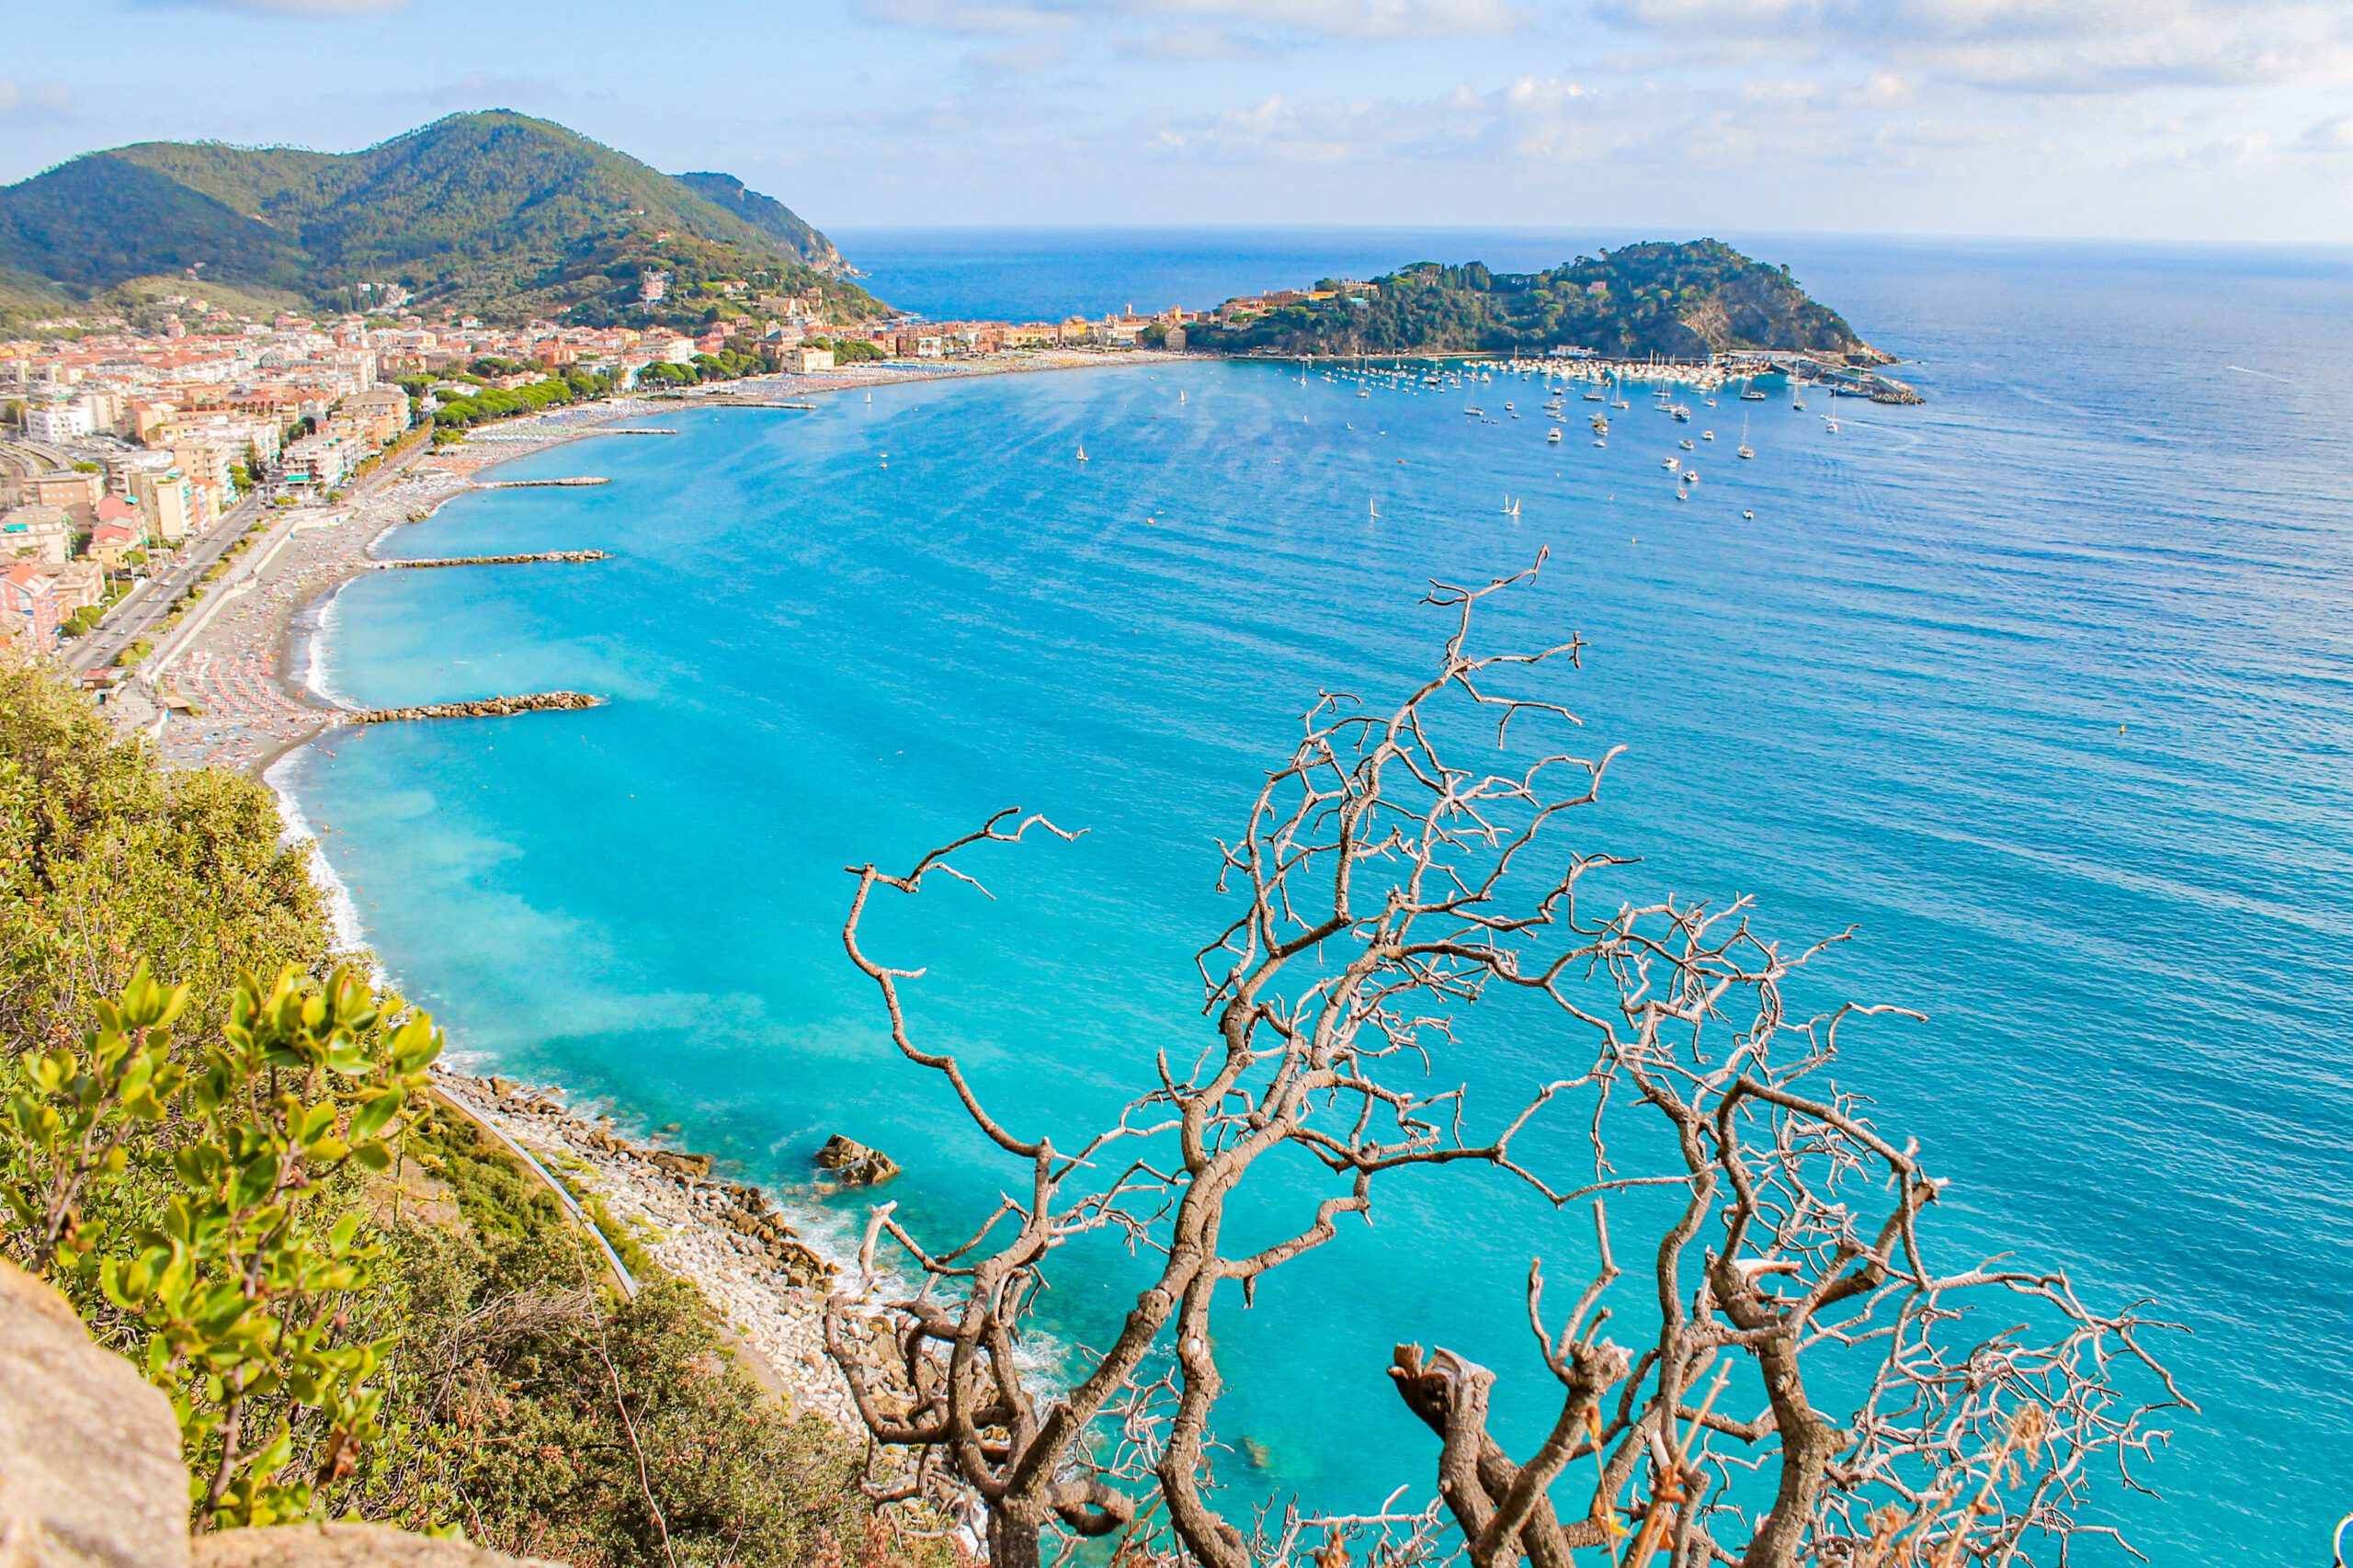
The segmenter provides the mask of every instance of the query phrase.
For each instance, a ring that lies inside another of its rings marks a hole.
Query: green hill
[[[757,229],[788,244],[812,265],[824,270],[838,272],[845,264],[834,243],[781,203],[750,188],[733,176],[712,172],[690,172],[676,176],[677,180],[713,203]]]
[[[839,315],[859,318],[880,309],[869,295],[835,277],[841,260],[831,242],[780,204],[722,175],[674,177],[558,125],[505,110],[456,115],[355,153],[157,142],[88,154],[0,191],[0,267],[35,274],[87,295],[137,278],[197,270],[206,281],[294,290],[327,307],[358,303],[360,283],[400,283],[424,306],[451,306],[502,320],[570,312],[579,319],[612,316],[632,297],[642,270],[673,271],[682,310],[703,279],[732,275],[825,299]]]
[[[1374,281],[1370,288],[1320,284],[1314,292],[1332,296],[1286,304],[1191,333],[1194,346],[1233,352],[1321,354],[1542,351],[1556,347],[1580,347],[1612,357],[1696,359],[1733,348],[1840,354],[1859,363],[1886,362],[1836,312],[1811,299],[1785,268],[1765,265],[1716,240],[1632,244],[1530,275],[1497,273],[1476,262],[1453,267],[1422,262]]]

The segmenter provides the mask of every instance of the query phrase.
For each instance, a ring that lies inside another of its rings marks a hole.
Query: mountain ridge
[[[175,274],[295,292],[330,308],[360,303],[362,284],[400,284],[419,301],[499,318],[561,314],[608,320],[627,306],[646,271],[683,273],[687,280],[761,274],[779,291],[817,295],[832,313],[856,319],[881,307],[837,276],[844,267],[834,243],[782,204],[722,174],[673,176],[556,123],[502,109],[455,114],[352,153],[158,141],[89,153],[0,190],[0,269],[20,269],[86,295],[143,277]]]

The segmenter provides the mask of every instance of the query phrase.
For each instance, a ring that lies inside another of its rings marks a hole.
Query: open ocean
[[[1273,366],[1198,363],[914,385],[793,411],[685,411],[676,437],[601,438],[526,460],[505,474],[605,473],[610,486],[475,494],[391,541],[405,554],[608,549],[597,566],[369,574],[343,592],[324,664],[343,693],[387,706],[567,686],[612,695],[609,708],[498,722],[382,726],[306,751],[282,769],[390,971],[476,1062],[566,1086],[791,1193],[825,1135],[843,1131],[901,1159],[900,1214],[937,1237],[974,1218],[1017,1173],[987,1154],[937,1083],[891,1052],[874,994],[840,951],[850,863],[900,865],[1006,804],[1042,810],[1087,835],[978,858],[995,902],[948,886],[883,915],[875,949],[931,973],[915,991],[920,1028],[960,1050],[1017,1124],[1078,1131],[1144,1083],[1154,1047],[1200,1041],[1191,951],[1222,923],[1214,855],[1320,686],[1390,695],[1426,666],[1443,629],[1416,601],[1429,577],[1483,581],[1553,551],[1543,582],[1488,623],[1497,641],[1586,637],[1586,670],[1561,680],[1592,748],[1629,747],[1574,841],[1645,858],[1623,886],[1756,894],[1768,927],[1792,937],[1860,927],[1813,983],[1929,1015],[1852,1030],[1844,1073],[1954,1186],[1937,1220],[1948,1259],[1995,1244],[2068,1269],[2100,1301],[2149,1296],[2187,1329],[2163,1346],[2200,1411],[2106,1516],[2165,1568],[2325,1563],[2329,1525],[2353,1506],[2353,256],[2315,251],[2063,246],[1734,236],[1907,360],[1923,408],[1813,399],[1699,406],[1683,428],[1635,403],[1597,451],[1575,398],[1553,448],[1533,387],[1482,387],[1494,426],[1463,418],[1461,395],[1373,396]],[[1237,1491],[1358,1506],[1434,1480],[1435,1446],[1383,1374],[1396,1342],[1446,1343],[1498,1370],[1502,1435],[1524,1454],[1552,1409],[1519,1310],[1528,1257],[1565,1279],[1587,1254],[1582,1221],[1460,1174],[1396,1184],[1374,1215],[1224,1318],[1222,1430],[1266,1457],[1222,1467]],[[1154,307],[1434,256],[1521,267],[1566,259],[1593,235],[1257,233],[843,234],[880,295],[937,316]],[[1558,1062],[1556,1035],[1503,1017],[1448,1057],[1490,1107]],[[1051,1333],[1083,1342],[1120,1306],[1120,1260],[1081,1252],[1051,1297]],[[1660,460],[1705,427],[1696,494],[1679,505]],[[1564,1122],[1533,1155],[1567,1160],[1578,1137]],[[1242,1217],[1255,1226],[1295,1211],[1283,1191]],[[1756,461],[1732,460],[1745,410]]]

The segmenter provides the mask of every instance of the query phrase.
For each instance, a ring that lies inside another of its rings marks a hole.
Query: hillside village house
[[[65,616],[59,607],[56,581],[31,562],[17,562],[0,572],[0,635],[19,639],[39,651],[53,650],[58,642],[58,630]]]
[[[196,487],[175,467],[162,469],[147,468],[133,471],[130,476],[130,492],[152,537],[165,544],[176,544],[194,531],[200,531],[204,517]]]
[[[22,497],[28,503],[56,507],[63,512],[79,531],[86,531],[97,523],[96,506],[106,492],[103,474],[68,470],[32,476],[21,483]]]
[[[70,559],[73,532],[66,512],[57,506],[36,505],[24,506],[0,515],[0,560],[26,560],[60,565]]]
[[[126,569],[128,555],[142,546],[142,537],[137,528],[108,522],[99,524],[93,532],[88,548],[89,558],[108,573],[119,573]]]

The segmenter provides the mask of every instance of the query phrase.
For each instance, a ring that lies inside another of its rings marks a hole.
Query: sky
[[[720,168],[785,201],[819,226],[1313,224],[1628,228],[2353,243],[2353,0],[0,0],[0,184],[83,152],[144,139],[201,139],[353,150],[461,108],[509,108],[553,119],[671,172]]]

